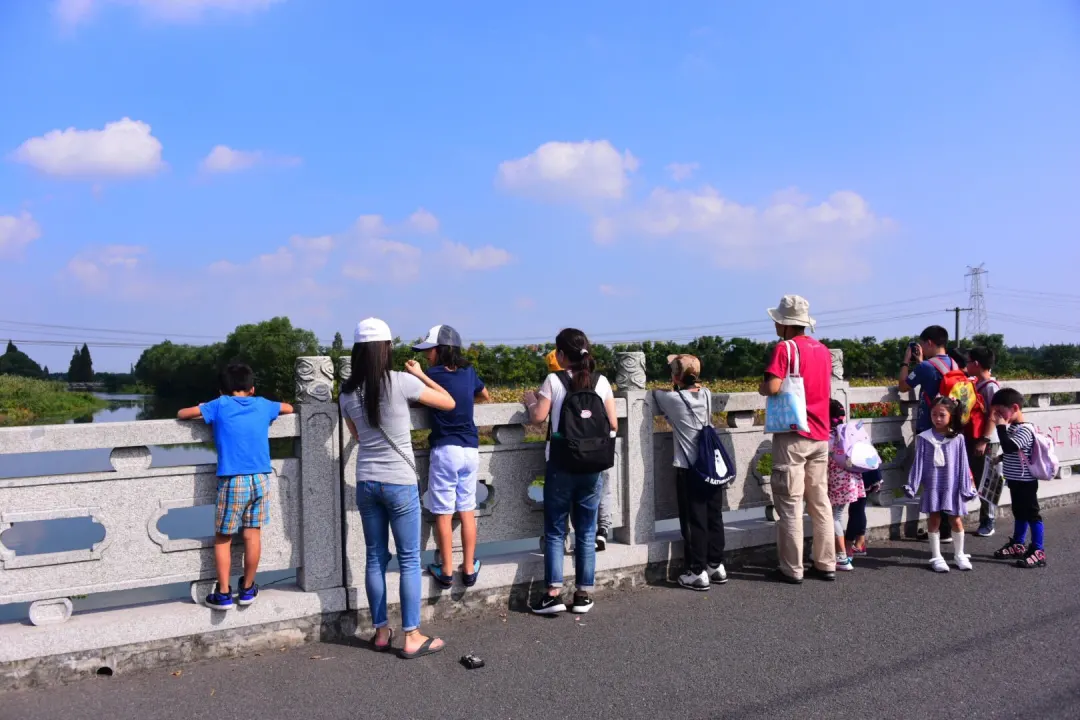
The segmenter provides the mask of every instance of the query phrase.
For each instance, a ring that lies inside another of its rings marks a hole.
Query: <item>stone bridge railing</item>
[[[214,577],[210,526],[203,537],[170,538],[159,527],[167,513],[214,503],[216,466],[154,467],[148,447],[210,442],[210,429],[198,422],[154,421],[0,429],[0,464],[4,455],[108,448],[113,471],[0,480],[0,604],[29,603],[29,622],[0,623],[0,676],[12,687],[88,670],[141,666],[174,657],[182,639],[229,631],[228,640],[215,644],[209,636],[199,643],[203,655],[239,652],[260,642],[283,643],[318,637],[332,620],[366,612],[364,539],[355,500],[355,452],[332,396],[334,373],[329,358],[302,358],[297,364],[298,415],[280,417],[271,427],[270,438],[295,438],[293,456],[273,461],[271,524],[264,532],[261,572],[292,571],[296,580],[266,588],[256,605],[226,614],[211,611],[188,600],[129,606],[72,615],[73,597],[190,583],[193,600]],[[440,593],[433,583],[425,582],[426,613],[501,607],[544,577],[536,540],[542,532],[542,493],[533,483],[544,474],[543,444],[525,440],[526,410],[520,404],[491,404],[476,406],[476,425],[491,429],[495,444],[481,446],[480,480],[486,492],[478,512],[479,551],[485,565],[477,587]],[[643,577],[642,570],[681,557],[677,534],[657,525],[677,516],[674,494],[671,433],[656,430],[651,394],[642,388],[618,392],[619,429],[616,466],[606,473],[614,507],[614,541],[597,558],[598,574],[606,582]],[[713,412],[727,414],[721,435],[740,471],[725,500],[731,510],[750,510],[769,505],[769,486],[757,463],[770,448],[769,438],[754,421],[765,400],[753,393],[715,394]],[[1029,419],[1056,438],[1065,479],[1080,460],[1080,379],[1011,383],[1030,397]],[[102,526],[101,539],[88,548],[43,554],[20,554],[4,545],[4,532],[16,525],[84,517]],[[875,443],[911,444],[913,397],[889,388],[854,388],[836,378],[833,396],[848,404],[899,402],[904,416],[866,420]],[[774,530],[759,512],[730,521],[729,548],[771,544]],[[883,491],[870,522],[882,527],[912,520],[918,509]],[[886,472],[889,487],[902,485],[904,450]],[[1076,493],[1072,480],[1046,484],[1048,494]],[[429,517],[423,529],[423,550],[435,549]],[[412,412],[414,429],[428,427],[427,411]],[[426,479],[427,452],[415,453],[420,476]],[[388,582],[391,604],[397,600],[397,582]],[[572,558],[566,558],[566,576],[573,575]],[[234,576],[242,565],[234,556]]]

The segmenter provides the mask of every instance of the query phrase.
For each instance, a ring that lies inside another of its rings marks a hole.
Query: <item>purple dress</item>
[[[954,516],[967,514],[966,501],[976,496],[968,461],[964,437],[960,434],[950,439],[931,429],[917,436],[915,440],[914,461],[909,474],[909,482],[904,491],[913,496],[922,488],[921,512],[926,514],[938,512]],[[935,454],[939,447],[945,463],[935,463]]]

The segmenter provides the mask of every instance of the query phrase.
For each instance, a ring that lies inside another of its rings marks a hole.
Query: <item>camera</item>
[[[461,657],[459,662],[469,669],[475,669],[484,667],[485,665],[483,660],[475,655],[470,653]]]

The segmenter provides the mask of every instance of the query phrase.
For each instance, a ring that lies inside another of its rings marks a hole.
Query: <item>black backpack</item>
[[[559,430],[552,435],[549,423],[550,459],[559,470],[576,474],[598,473],[613,467],[615,463],[615,438],[611,437],[611,427],[604,402],[595,390],[600,374],[593,374],[591,388],[584,390],[573,391],[570,374],[564,371],[555,374],[567,392],[563,401],[559,418]]]
[[[702,480],[710,485],[722,487],[730,483],[736,476],[735,467],[721,441],[719,435],[711,423],[711,395],[707,389],[702,389],[706,399],[707,421],[703,423],[697,416],[692,406],[681,390],[676,391],[685,404],[691,416],[702,425],[698,436],[696,457],[689,458],[691,471]],[[671,425],[674,432],[675,426]]]

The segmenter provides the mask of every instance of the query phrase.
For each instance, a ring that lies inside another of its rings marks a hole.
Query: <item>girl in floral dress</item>
[[[843,511],[850,504],[866,496],[866,489],[863,485],[863,477],[861,473],[849,470],[845,464],[841,464],[842,454],[836,434],[837,427],[847,421],[843,404],[836,400],[829,400],[828,409],[828,419],[834,430],[828,438],[828,502],[833,505],[833,525],[836,536],[836,570],[846,571],[855,569],[847,550],[843,528]]]
[[[836,549],[837,555],[836,567],[838,571],[850,571],[854,569],[852,558],[848,555],[845,542],[845,529],[842,521],[845,508],[850,504],[866,496],[864,483],[861,472],[849,470],[836,459],[841,453],[836,452],[838,444],[836,428],[846,421],[844,405],[835,399],[830,401],[830,421],[832,429],[830,437],[830,448],[828,468],[828,494],[833,512]]]

